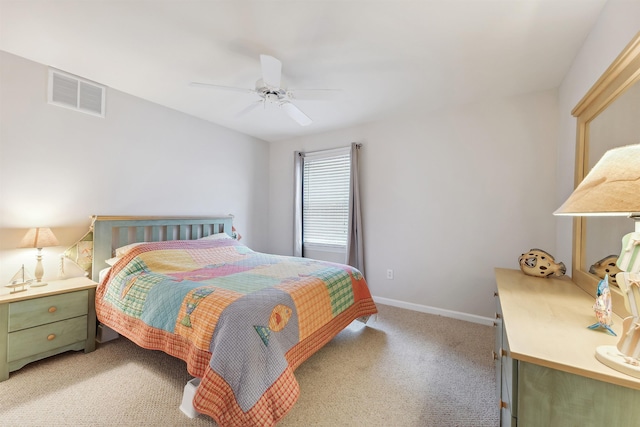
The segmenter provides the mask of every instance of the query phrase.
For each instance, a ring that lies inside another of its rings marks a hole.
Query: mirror
[[[608,149],[618,146],[640,143],[640,83],[636,84],[640,79],[640,31],[571,112],[577,119],[575,187]],[[600,279],[589,272],[590,266],[606,256],[620,254],[622,236],[634,230],[634,224],[631,219],[622,217],[575,217],[573,232],[573,254],[572,279],[579,286],[595,297],[597,284]],[[613,308],[616,313],[622,316],[627,316],[621,293],[612,286]]]
[[[620,146],[640,143],[640,83],[636,82],[599,115],[589,123],[589,132],[588,169],[591,170],[595,164],[604,154],[607,150]],[[585,266],[588,270],[591,265],[609,255],[620,255],[621,241],[622,236],[634,230],[634,221],[624,217],[591,217],[586,219],[585,250]]]

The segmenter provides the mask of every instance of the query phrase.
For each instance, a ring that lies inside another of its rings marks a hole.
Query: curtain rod
[[[302,157],[306,155],[312,155],[320,153],[327,153],[333,151],[341,151],[346,150],[350,148],[350,144],[349,146],[342,147],[330,149],[317,150],[313,151],[306,152],[302,151],[297,151],[298,155]],[[351,144],[355,144],[356,148],[358,149],[362,148],[363,144],[361,143],[353,143]]]

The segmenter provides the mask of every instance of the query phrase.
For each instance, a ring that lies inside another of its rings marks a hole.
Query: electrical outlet
[[[387,277],[387,279],[393,279],[394,276],[393,271],[392,269],[387,269],[386,275]]]

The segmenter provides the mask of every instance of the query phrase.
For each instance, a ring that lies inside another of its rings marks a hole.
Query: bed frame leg
[[[188,381],[184,388],[183,397],[182,402],[180,406],[180,410],[186,415],[190,418],[194,418],[198,416],[199,413],[197,411],[193,406],[193,399],[195,395],[196,390],[200,383],[200,378],[193,378],[192,380]]]
[[[104,325],[99,324],[97,328],[96,341],[99,343],[104,343],[119,338],[119,334],[110,328]]]

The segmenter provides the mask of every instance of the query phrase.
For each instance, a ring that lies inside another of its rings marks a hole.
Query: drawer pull
[[[494,351],[492,351],[492,354],[493,360],[497,360],[498,358],[498,354]]]
[[[504,349],[500,349],[501,356],[508,356],[508,352]]]
[[[56,337],[56,335],[55,334],[51,334],[47,336],[47,340],[50,341],[54,340]]]
[[[495,313],[495,317],[496,319],[500,319],[501,317],[502,316],[498,313]]]
[[[50,313],[55,313],[57,311],[57,307],[53,306],[49,308],[48,311]]]
[[[500,406],[501,410],[502,408],[506,409],[508,407],[507,402],[505,402],[501,400],[500,401]]]

